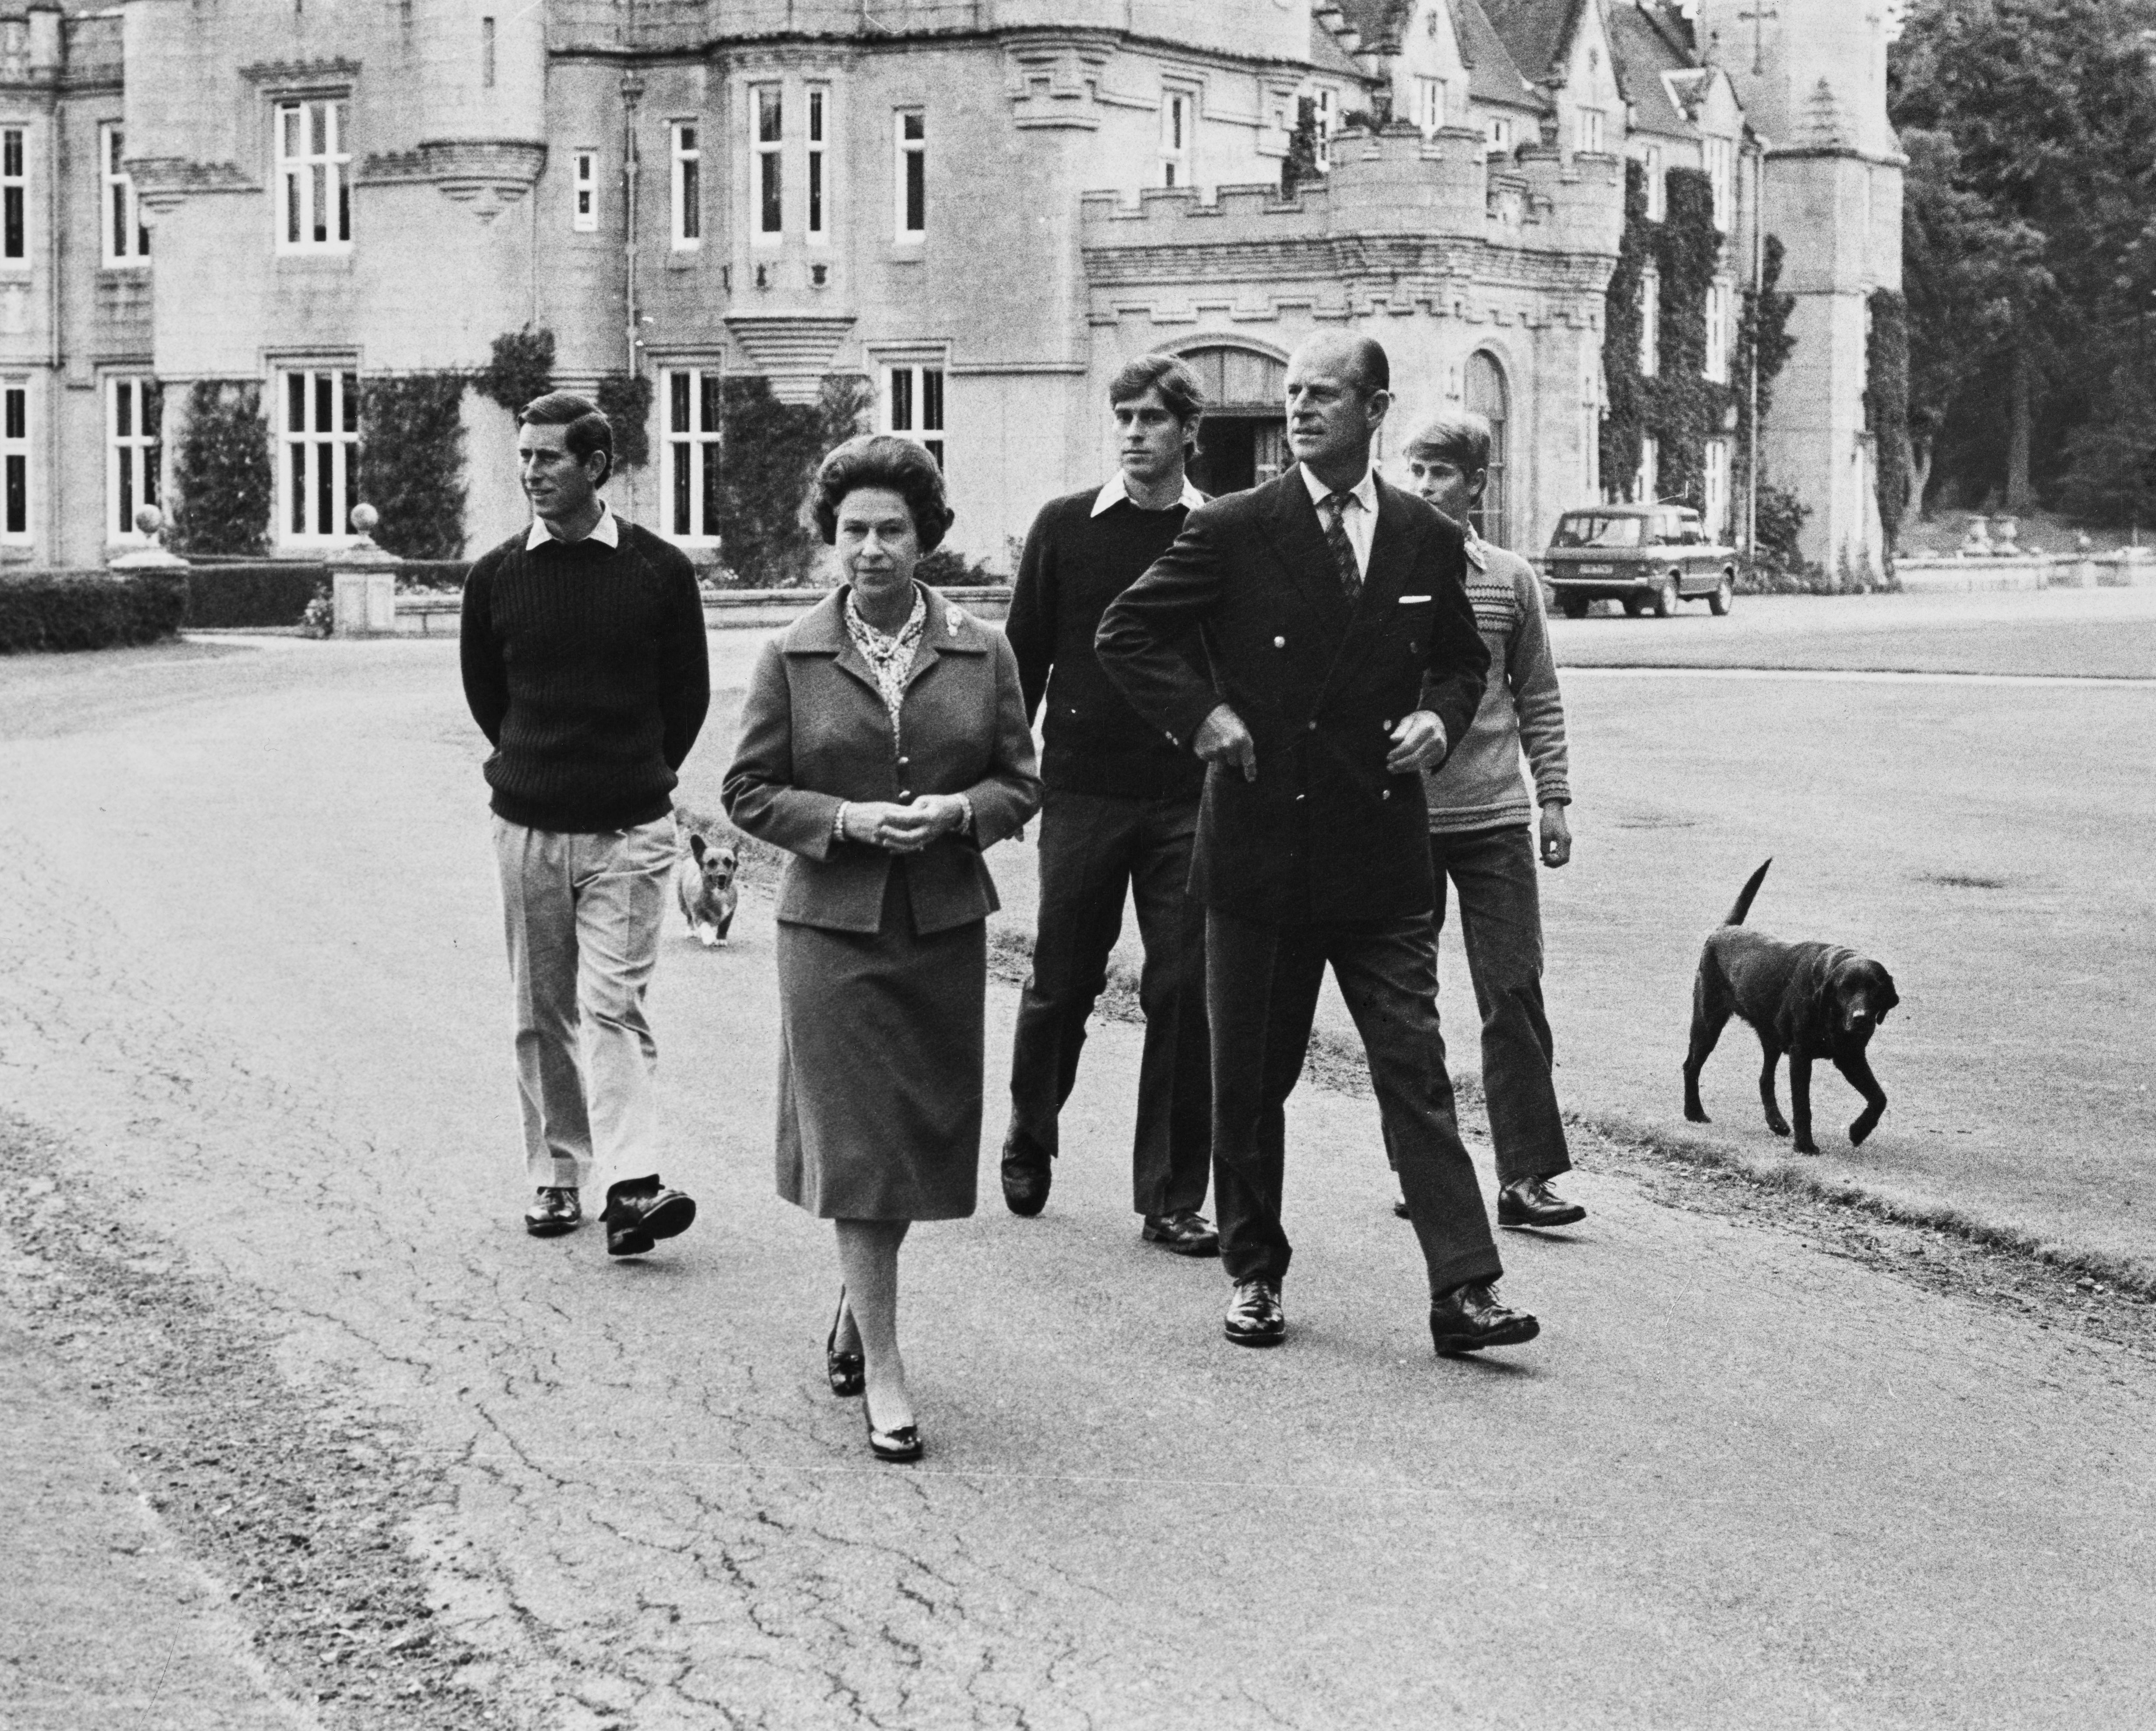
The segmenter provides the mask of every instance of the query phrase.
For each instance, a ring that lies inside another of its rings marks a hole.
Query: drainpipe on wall
[[[48,387],[44,441],[47,448],[45,474],[50,479],[41,490],[49,504],[44,537],[48,564],[62,565],[64,453],[61,429],[67,385],[64,375],[65,279],[61,268],[61,105],[54,95],[45,106],[45,218],[49,319]],[[96,538],[95,552],[101,556],[105,538],[102,530]],[[103,474],[100,468],[98,484],[101,500]],[[98,434],[101,448],[104,435],[101,423]],[[102,504],[96,521],[103,522]]]
[[[636,274],[639,168],[636,127],[637,110],[644,84],[639,74],[633,69],[624,72],[619,86],[624,106],[624,335],[627,374],[633,379],[640,375]]]
[[[1753,149],[1753,254],[1755,331],[1749,361],[1748,397],[1748,445],[1746,551],[1748,558],[1756,565],[1758,558],[1757,524],[1760,463],[1758,412],[1759,360],[1758,344],[1760,317],[1763,310],[1763,141],[1756,142]]]

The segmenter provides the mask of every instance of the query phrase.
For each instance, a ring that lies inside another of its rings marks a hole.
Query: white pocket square
[[[1430,602],[1432,596],[1422,594],[1404,595],[1399,597],[1399,604],[1404,605]]]

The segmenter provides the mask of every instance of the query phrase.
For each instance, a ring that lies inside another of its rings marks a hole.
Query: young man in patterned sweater
[[[1458,896],[1463,937],[1481,1022],[1483,1084],[1499,1175],[1499,1225],[1550,1228],[1583,1220],[1586,1210],[1557,1196],[1549,1181],[1572,1165],[1552,1081],[1553,1042],[1541,990],[1543,951],[1530,807],[1520,767],[1522,748],[1532,771],[1543,865],[1559,868],[1569,861],[1568,757],[1562,703],[1546,629],[1541,581],[1527,560],[1481,540],[1469,522],[1486,485],[1491,429],[1481,416],[1460,411],[1440,416],[1414,437],[1407,455],[1419,494],[1466,530],[1468,594],[1491,653],[1491,675],[1470,732],[1424,781],[1437,896],[1433,921],[1442,930],[1448,879]]]

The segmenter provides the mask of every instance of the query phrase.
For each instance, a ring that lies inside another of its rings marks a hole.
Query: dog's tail
[[[1742,925],[1772,863],[1772,857],[1760,866],[1746,883],[1722,924],[1726,926]]]

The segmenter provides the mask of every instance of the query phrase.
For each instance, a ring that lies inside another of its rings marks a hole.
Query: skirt
[[[778,1196],[820,1218],[917,1221],[969,1217],[975,1210],[983,1093],[986,920],[923,936],[914,931],[905,869],[896,861],[888,877],[879,931],[872,935],[781,923],[774,945],[781,1004],[777,1182]]]

